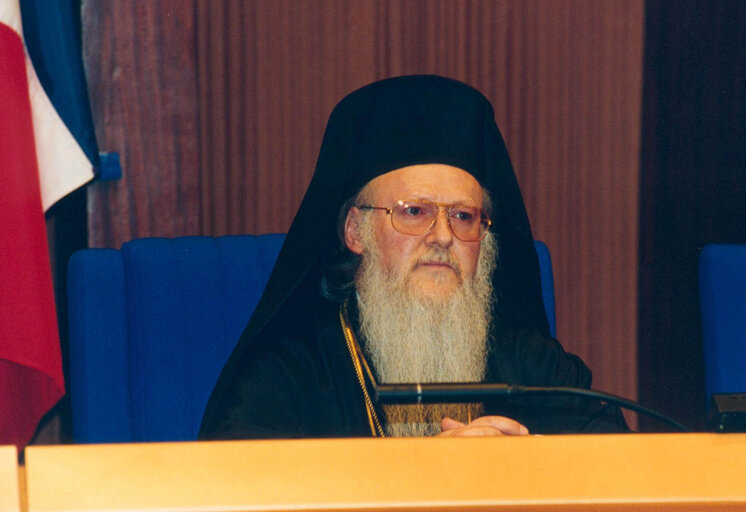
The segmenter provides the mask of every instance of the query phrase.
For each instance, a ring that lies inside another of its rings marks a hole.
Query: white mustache
[[[439,264],[446,264],[452,267],[459,276],[461,275],[461,268],[457,260],[446,250],[432,249],[417,260],[413,268],[425,264],[430,264],[434,263]]]

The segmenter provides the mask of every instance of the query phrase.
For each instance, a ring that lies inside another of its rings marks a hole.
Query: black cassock
[[[341,328],[337,304],[328,303],[323,318],[305,319],[306,336],[278,335],[272,347],[266,347],[247,358],[247,366],[236,372],[220,407],[220,413],[202,426],[201,439],[216,439],[311,437],[355,437],[372,435],[363,395]],[[564,351],[558,342],[533,330],[497,327],[493,332],[496,337],[490,344],[486,382],[504,383],[528,386],[558,386],[590,388],[592,374],[581,359]],[[596,432],[624,432],[628,429],[618,408],[583,398],[554,397],[508,398],[485,404],[485,413],[510,417],[524,424],[534,434]],[[366,379],[369,395],[374,397],[372,384]],[[378,409],[378,417],[383,420],[384,416]]]
[[[494,303],[487,381],[532,386],[590,387],[590,371],[580,359],[563,351],[559,343],[550,338],[541,292],[538,261],[526,211],[515,174],[488,100],[471,86],[449,79],[435,76],[406,76],[375,82],[348,95],[334,108],[327,126],[313,178],[287,236],[264,293],[234,351],[223,370],[207,406],[200,434],[202,438],[371,436],[366,406],[339,323],[340,302],[354,296],[353,289],[343,293],[322,292],[322,284],[345,282],[336,273],[351,257],[340,243],[337,225],[341,207],[369,181],[387,172],[410,165],[436,163],[454,166],[469,172],[489,194],[492,202],[492,231],[498,243],[499,255],[493,277]],[[618,409],[582,399],[536,399],[490,404],[485,412],[512,417],[536,433],[625,431],[626,427]]]

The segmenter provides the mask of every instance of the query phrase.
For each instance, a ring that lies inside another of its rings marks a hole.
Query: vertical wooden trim
[[[136,237],[193,234],[199,230],[200,185],[198,171],[200,164],[198,141],[198,102],[196,70],[197,46],[195,27],[195,7],[192,0],[155,0],[149,1],[102,3],[85,1],[82,8],[83,46],[93,114],[99,145],[102,151],[119,153],[124,176],[120,181],[95,183],[88,187],[89,243],[92,247],[119,247],[122,242]]]

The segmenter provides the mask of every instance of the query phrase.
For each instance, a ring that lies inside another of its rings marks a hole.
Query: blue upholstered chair
[[[68,285],[70,336],[70,389],[74,439],[78,442],[110,442],[192,440],[196,438],[204,409],[219,373],[232,350],[261,294],[285,235],[250,236],[159,238],[139,239],[123,244],[121,250],[89,249],[75,253],[68,264]]]
[[[205,406],[219,374],[248,320],[262,292],[285,235],[248,236],[159,238],[139,239],[123,244],[121,250],[87,249],[74,254],[68,266],[68,288],[70,331],[70,389],[75,442],[131,442],[195,440]],[[554,297],[551,264],[546,246],[536,242],[542,268],[543,292],[551,327],[554,333]]]
[[[720,245],[712,244],[704,247],[701,252],[699,263],[699,283],[705,365],[706,390],[708,399],[714,393],[746,393],[746,245]]]
[[[556,338],[555,296],[554,293],[554,283],[552,266],[550,253],[547,247],[543,242],[535,241],[535,247],[539,261],[542,293],[542,297],[549,325],[551,335]]]

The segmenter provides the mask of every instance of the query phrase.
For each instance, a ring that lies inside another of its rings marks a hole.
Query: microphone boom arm
[[[498,401],[507,397],[554,395],[565,395],[597,400],[613,404],[648,416],[670,425],[682,432],[690,432],[689,428],[673,419],[638,403],[615,395],[588,389],[565,387],[533,387],[495,383],[434,383],[430,384],[410,383],[397,384],[376,385],[375,393],[378,401],[383,404],[455,403],[465,403]]]

